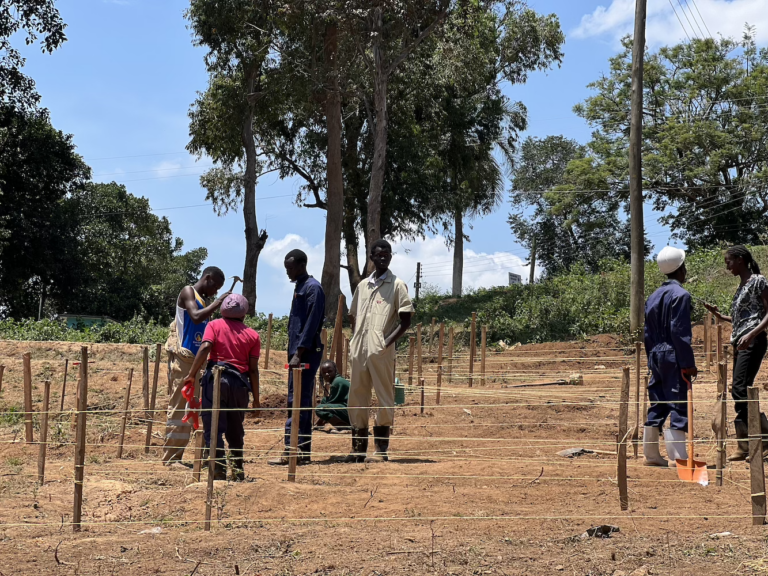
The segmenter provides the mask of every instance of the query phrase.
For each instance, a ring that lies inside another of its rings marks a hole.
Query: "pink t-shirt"
[[[248,327],[242,321],[220,318],[208,323],[203,336],[203,342],[211,342],[213,346],[209,357],[210,361],[230,363],[242,373],[249,371],[249,358],[260,358],[260,337],[256,331]]]

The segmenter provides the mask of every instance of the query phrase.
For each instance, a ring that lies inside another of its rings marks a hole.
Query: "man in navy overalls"
[[[288,408],[292,407],[294,390],[293,383],[293,368],[308,364],[310,366],[302,370],[299,429],[299,464],[306,464],[310,463],[313,419],[312,409],[315,377],[322,360],[323,348],[320,335],[325,313],[325,295],[320,283],[306,272],[307,256],[302,250],[293,250],[286,255],[284,264],[288,277],[295,285],[288,327],[288,359],[289,363]],[[273,465],[287,465],[292,419],[289,412],[285,427],[285,449],[281,457],[268,462]]]
[[[669,428],[664,431],[665,444],[672,466],[675,459],[687,459],[687,452],[685,443],[688,424],[687,411],[687,384],[681,372],[686,372],[689,379],[697,374],[692,346],[691,311],[691,296],[682,286],[686,279],[685,252],[672,247],[665,247],[659,254],[657,259],[660,270],[669,279],[646,301],[644,342],[651,376],[648,389],[648,395],[651,403],[645,424],[643,440],[645,465],[654,466],[668,466],[659,451],[659,434],[668,416],[670,421]]]

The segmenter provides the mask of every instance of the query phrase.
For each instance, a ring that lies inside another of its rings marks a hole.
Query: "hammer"
[[[228,292],[232,292],[232,291],[235,287],[238,281],[242,283],[244,281],[238,276],[234,276],[230,278],[234,279],[232,285],[228,291]]]

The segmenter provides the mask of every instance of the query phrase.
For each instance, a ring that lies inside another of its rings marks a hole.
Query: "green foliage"
[[[478,323],[488,325],[488,338],[492,341],[504,340],[508,343],[572,340],[603,333],[615,333],[629,338],[629,300],[630,268],[627,262],[604,260],[598,273],[589,273],[584,266],[576,265],[564,274],[547,278],[533,285],[519,285],[478,290],[458,299],[450,299],[445,295],[430,293],[421,297],[415,322],[430,323],[432,316],[440,321],[468,327],[472,311],[478,312]],[[725,268],[721,250],[702,250],[688,256],[687,263],[690,280],[686,287],[694,297],[706,300],[728,313],[738,282]],[[646,298],[665,281],[654,263],[649,262],[646,268],[645,286]],[[761,267],[768,264],[768,249],[760,247],[751,250]],[[706,314],[706,310],[694,299],[693,320],[698,321]]]
[[[25,35],[24,41],[27,45],[34,44],[41,36],[40,47],[43,52],[51,53],[61,45],[66,39],[64,32],[66,26],[54,4],[54,0],[3,0],[0,10],[0,104],[8,103],[23,109],[34,109],[41,100],[35,89],[35,82],[21,71],[26,61],[12,45],[11,38]]]

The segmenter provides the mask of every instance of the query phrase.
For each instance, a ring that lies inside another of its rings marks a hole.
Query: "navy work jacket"
[[[691,295],[675,280],[668,280],[650,296],[646,303],[644,340],[646,353],[649,357],[652,352],[664,352],[673,351],[679,369],[695,367],[694,355],[691,343],[692,339],[691,316]]]
[[[296,353],[298,348],[302,347],[313,353],[322,347],[320,335],[324,318],[325,302],[325,295],[320,283],[314,278],[306,274],[297,279],[295,287],[289,320],[288,333],[288,356],[292,357]]]

